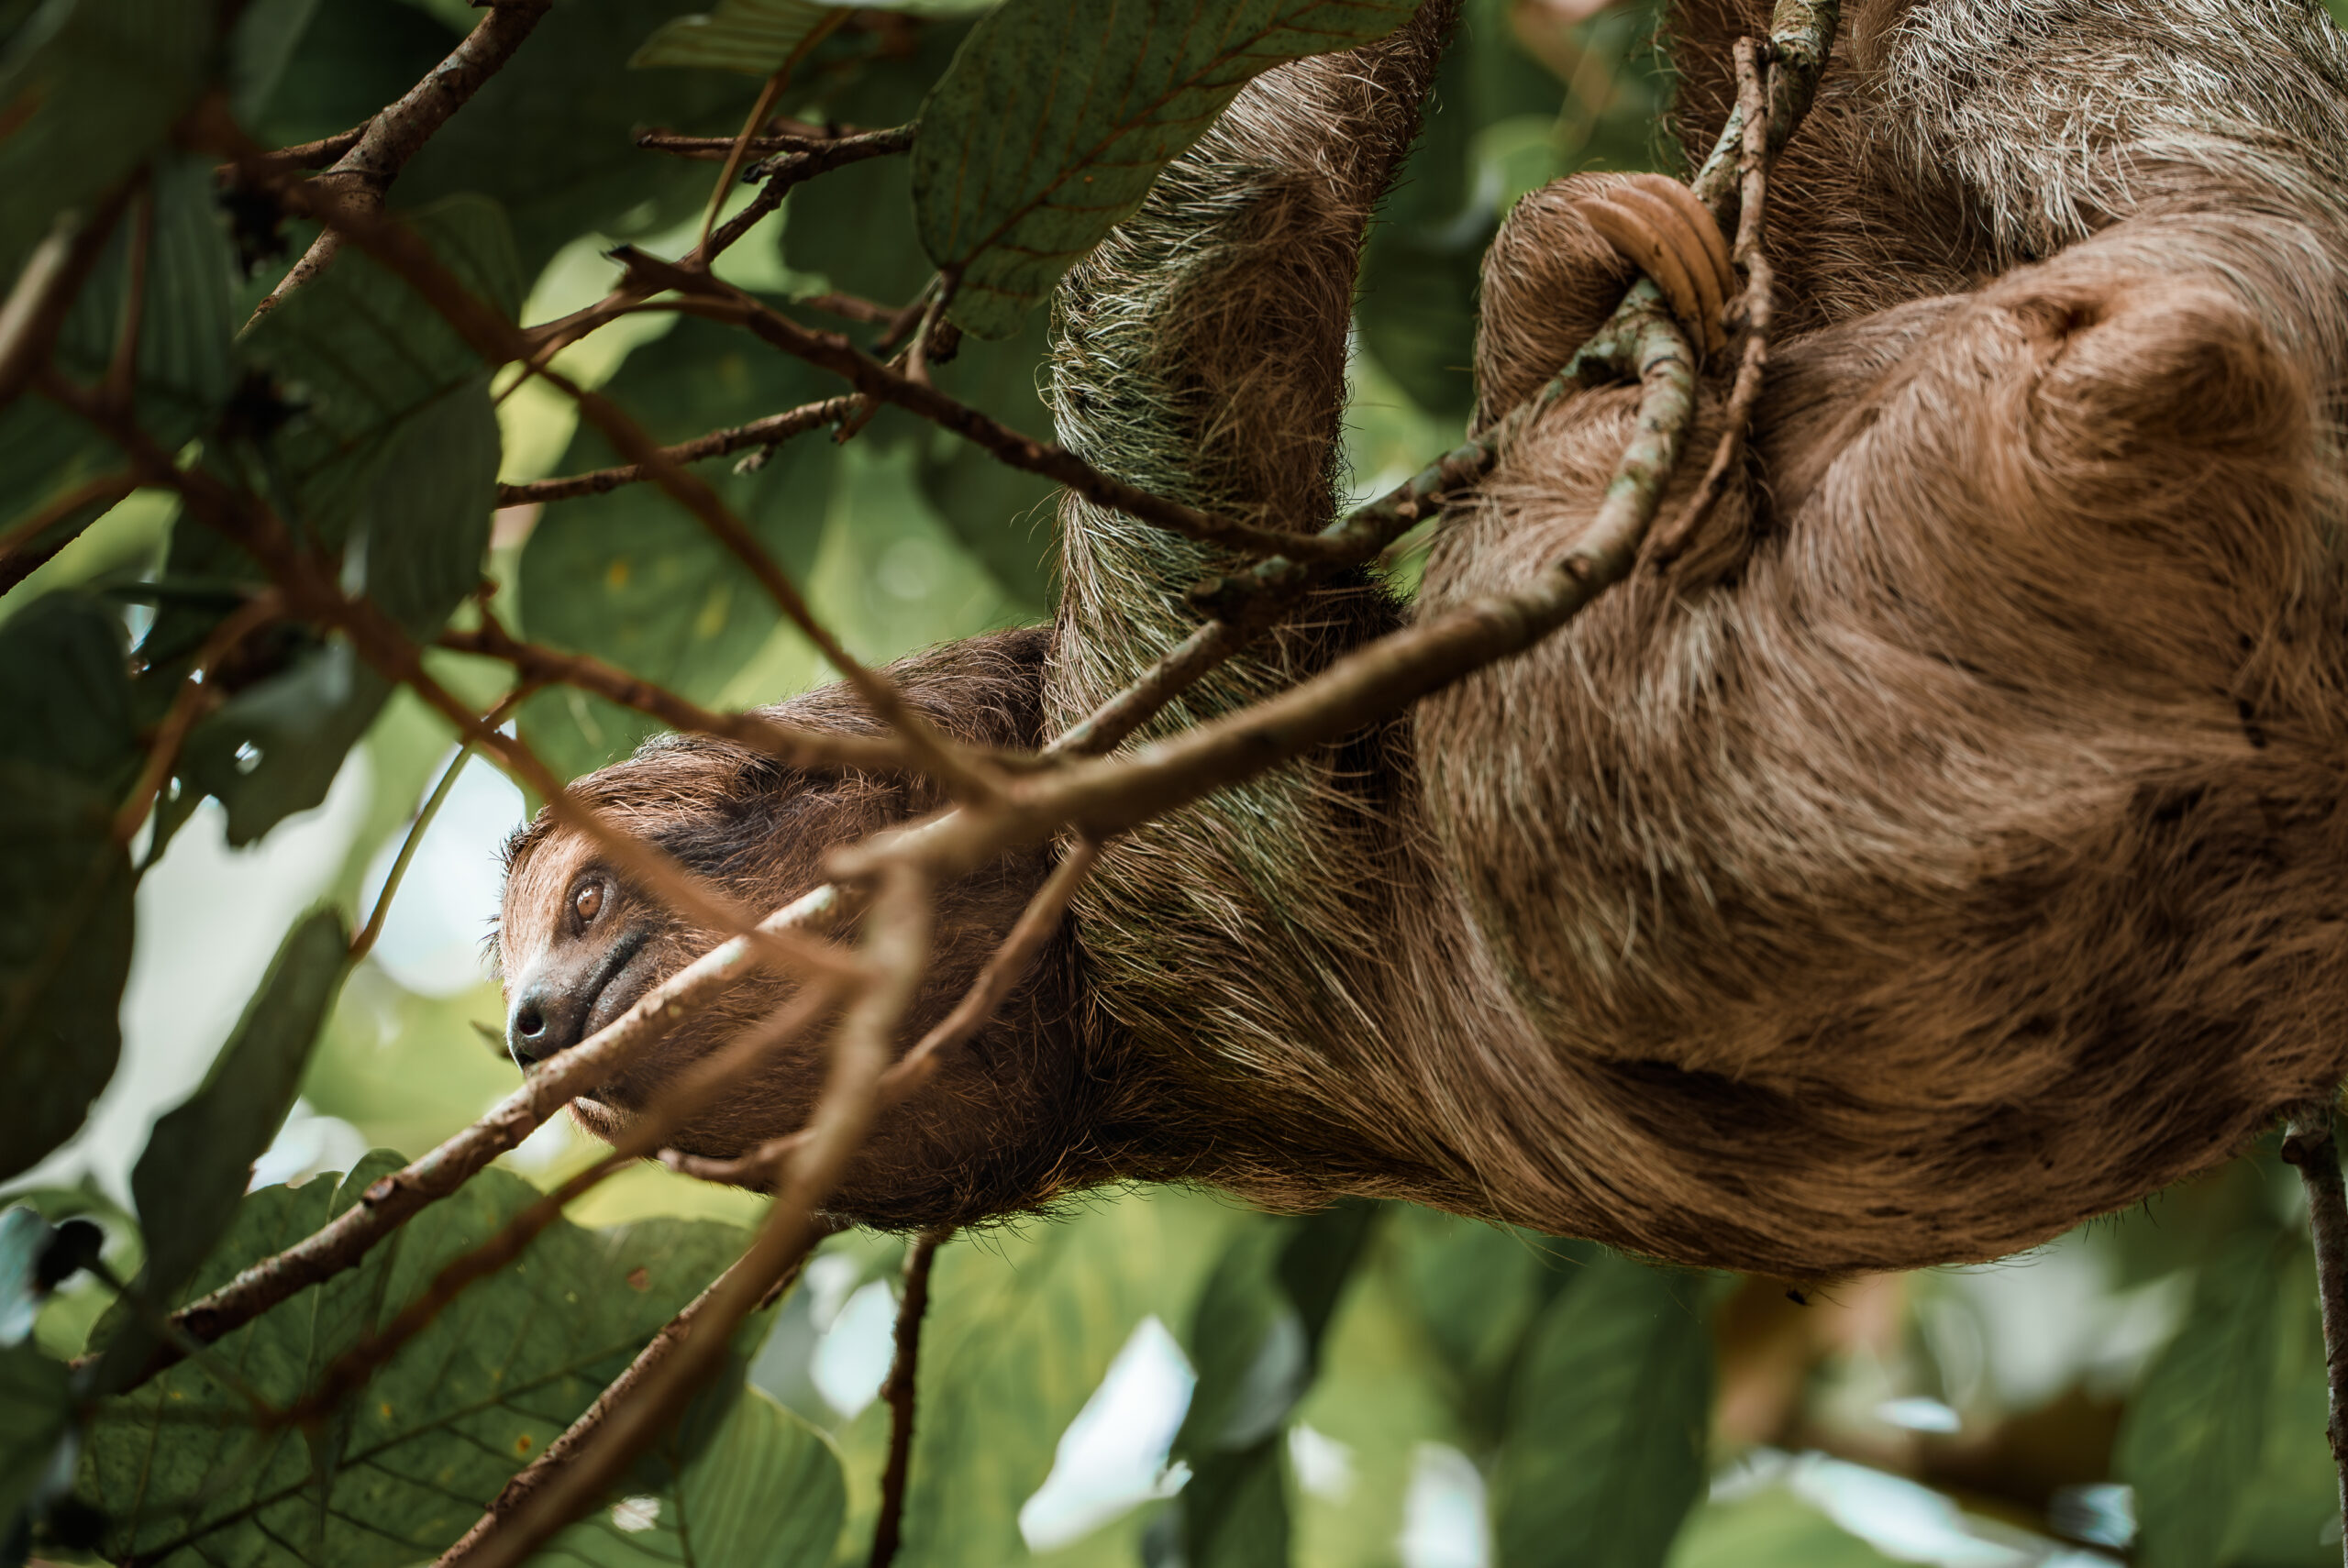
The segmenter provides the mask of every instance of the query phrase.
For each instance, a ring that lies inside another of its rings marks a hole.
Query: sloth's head
[[[1049,1196],[1031,1189],[1069,1116],[1077,1070],[1063,951],[1052,951],[987,1027],[912,1102],[883,1117],[835,1199],[840,1212],[864,1221],[907,1225],[966,1220]],[[826,852],[943,804],[927,780],[904,775],[808,771],[714,737],[675,735],[653,740],[629,759],[576,781],[574,798],[608,823],[651,842],[747,909],[768,913],[821,883]],[[593,841],[541,813],[512,840],[496,947],[505,987],[507,1050],[526,1067],[576,1045],[623,1015],[643,995],[725,937],[678,914],[618,871]],[[1021,631],[969,640],[918,656],[890,671],[912,704],[942,730],[975,745],[1034,745],[1045,634]],[[898,1041],[902,1052],[954,1007],[1049,869],[1045,853],[1015,856],[940,890],[927,976]],[[762,971],[681,1024],[648,1055],[574,1103],[576,1118],[601,1137],[616,1137],[692,1065],[758,1026],[795,992],[797,981]],[[828,1020],[775,1052],[669,1140],[686,1153],[728,1158],[804,1125],[822,1088]],[[870,732],[878,728],[858,701],[835,686],[769,712],[788,723]]]

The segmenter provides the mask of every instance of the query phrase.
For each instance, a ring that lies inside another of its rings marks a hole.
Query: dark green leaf
[[[349,933],[339,911],[320,909],[305,916],[289,933],[200,1088],[158,1121],[132,1176],[132,1189],[150,1251],[143,1288],[158,1298],[172,1297],[200,1265],[235,1217],[255,1162],[266,1151],[291,1109],[314,1044],[349,966]]]
[[[549,505],[524,549],[519,576],[523,621],[532,638],[599,657],[694,700],[711,700],[765,642],[779,613],[745,569],[692,516],[648,482]],[[688,318],[667,336],[633,352],[607,390],[663,441],[677,441],[831,395],[837,387],[806,367],[717,325]],[[753,474],[734,475],[725,458],[700,469],[788,575],[803,578],[822,541],[837,448],[818,430],[791,439]],[[552,690],[525,705],[521,732],[559,773],[570,777],[623,756],[654,727],[648,719],[566,690]],[[582,430],[563,460],[566,472],[608,466],[618,458],[598,436]]]
[[[139,425],[161,447],[173,451],[213,422],[235,382],[231,338],[238,322],[235,256],[213,201],[213,163],[192,155],[173,154],[158,159],[150,185],[151,233],[139,323],[134,403]],[[44,399],[27,397],[0,411],[0,529],[55,502],[92,479],[127,467],[122,452],[81,419]],[[87,383],[105,375],[127,311],[135,205],[101,257],[61,326],[55,357],[65,374]],[[69,539],[104,509],[94,504],[59,517],[49,537]]]
[[[962,543],[985,567],[1007,596],[1038,613],[1054,605],[1058,547],[1057,485],[1010,467],[950,432],[923,431],[925,445],[917,472],[922,491]],[[1013,337],[1002,342],[966,339],[955,360],[936,372],[936,381],[948,392],[1023,432],[1049,439],[1053,422],[1036,388],[1047,350],[1045,319],[1035,314]]]
[[[628,61],[634,67],[703,67],[737,71],[765,78],[782,67],[837,9],[811,0],[721,0],[711,11],[675,17],[659,27]]]
[[[1659,1568],[1687,1513],[1703,1493],[1712,1371],[1703,1280],[1609,1256],[1592,1265],[1552,1305],[1534,1331],[1511,1401],[1507,1436],[1494,1472],[1493,1521],[1498,1562],[1504,1565],[1571,1562],[1581,1568]]]
[[[0,1177],[28,1167],[74,1132],[114,1070],[119,1049],[118,1004],[128,962],[132,917],[127,857],[112,840],[112,812],[141,755],[130,723],[121,624],[103,604],[74,594],[42,598],[0,626]]]
[[[2202,1568],[2220,1562],[2246,1491],[2258,1474],[2279,1346],[2277,1309],[2281,1285],[2300,1241],[2254,1233],[2210,1258],[2200,1270],[2187,1321],[2150,1366],[2128,1408],[2114,1452],[2115,1470],[2136,1489],[2141,1561],[2148,1568]]]
[[[319,0],[249,0],[238,16],[230,36],[228,66],[232,109],[240,123],[250,125],[263,111],[318,9]]]
[[[9,193],[0,208],[0,275],[13,280],[27,256],[61,214],[84,207],[158,149],[205,84],[213,45],[214,7],[178,0],[46,0],[0,52],[0,190]]]
[[[407,284],[362,253],[338,255],[334,265],[262,317],[241,344],[246,359],[275,379],[283,396],[300,411],[265,440],[269,468],[290,517],[331,547],[342,544],[362,501],[380,481],[404,420],[482,374],[481,360],[435,308]],[[518,310],[524,282],[504,217],[494,204],[475,197],[456,197],[403,215],[471,293],[511,320]]]
[[[659,1481],[659,1490],[590,1517],[556,1538],[535,1561],[604,1568],[826,1568],[832,1560],[845,1507],[845,1485],[838,1458],[824,1435],[757,1388],[741,1388],[727,1401],[700,1400],[681,1429],[667,1435],[637,1467],[638,1474]],[[696,1415],[714,1430],[696,1434]]]
[[[81,1476],[80,1494],[114,1521],[105,1554],[173,1565],[203,1562],[299,1562],[334,1568],[393,1568],[435,1556],[468,1527],[512,1474],[577,1416],[663,1322],[736,1255],[743,1237],[727,1227],[665,1220],[596,1233],[558,1220],[515,1263],[464,1292],[315,1432],[250,1430],[246,1405],[184,1363],[101,1409]],[[288,1407],[365,1331],[385,1325],[446,1264],[486,1239],[538,1195],[525,1180],[493,1168],[411,1221],[355,1269],[291,1300],[219,1342],[214,1353],[271,1403]],[[380,1160],[320,1198],[321,1181],[296,1190],[268,1188],[246,1199],[228,1239],[202,1271],[196,1288],[296,1239],[358,1198]]]
[[[71,1467],[71,1452],[61,1456],[61,1446],[68,1441],[73,1417],[72,1377],[67,1366],[43,1356],[28,1342],[0,1349],[0,1547],[23,1529],[22,1515],[44,1495],[61,1489]]]
[[[1292,1411],[1317,1374],[1321,1341],[1379,1209],[1365,1200],[1348,1200],[1319,1214],[1299,1219],[1267,1219],[1243,1231],[1225,1253],[1199,1303],[1189,1342],[1199,1381],[1172,1451],[1193,1469],[1180,1503],[1180,1553],[1188,1568],[1278,1568],[1288,1562],[1289,1512],[1285,1493],[1282,1437]]]
[[[258,139],[277,145],[311,141],[349,128],[402,95],[449,52],[459,36],[421,8],[397,0],[333,0],[317,6],[258,117],[249,123]]]
[[[691,0],[570,0],[549,13],[517,53],[425,148],[401,177],[396,199],[411,203],[471,190],[500,200],[511,217],[525,269],[533,275],[565,242],[591,230],[619,237],[655,232],[697,211],[707,199],[715,167],[648,154],[634,146],[637,132],[653,126],[709,134],[737,132],[757,93],[757,83],[727,72],[630,72],[626,62],[643,40],[665,21],[695,6]]]
[[[1008,0],[979,23],[925,105],[913,158],[914,191],[922,240],[931,259],[957,282],[954,318],[980,337],[1007,337],[1068,267],[1139,206],[1161,170],[1193,142],[1250,77],[1285,61],[1369,41],[1390,32],[1416,8],[1411,0],[1149,0],[1106,8],[1080,0]]]

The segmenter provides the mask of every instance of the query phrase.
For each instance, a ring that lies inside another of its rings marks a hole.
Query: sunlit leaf
[[[534,1561],[544,1564],[577,1563],[597,1568],[827,1568],[837,1542],[846,1497],[839,1460],[824,1435],[757,1388],[740,1388],[727,1400],[704,1399],[635,1467],[637,1480],[658,1482],[657,1490],[625,1498],[556,1536]]]
[[[1519,1371],[1493,1483],[1493,1531],[1501,1563],[1573,1562],[1579,1568],[1660,1568],[1685,1516],[1703,1492],[1712,1367],[1703,1279],[1609,1256],[1589,1267],[1544,1315]]]
[[[1007,337],[1069,266],[1138,207],[1162,169],[1192,143],[1250,77],[1285,61],[1368,42],[1394,29],[1416,9],[1412,0],[1158,0],[1107,7],[1079,0],[1011,0],[980,22],[925,105],[913,158],[914,200],[924,248],[955,283],[954,318],[980,337]]]
[[[253,1428],[246,1403],[185,1363],[102,1408],[81,1475],[81,1495],[112,1520],[105,1553],[161,1564],[228,1561],[307,1563],[330,1568],[390,1568],[433,1557],[468,1527],[514,1472],[559,1433],[659,1326],[737,1253],[742,1236],[728,1227],[670,1220],[596,1233],[559,1220],[516,1261],[464,1292],[313,1433]],[[214,1351],[257,1395],[282,1408],[293,1405],[335,1358],[392,1319],[448,1262],[486,1239],[537,1194],[521,1178],[492,1169],[412,1220],[355,1269],[295,1297],[219,1342]],[[325,1183],[253,1194],[198,1279],[198,1287],[285,1244],[356,1199],[380,1159],[324,1197]]]

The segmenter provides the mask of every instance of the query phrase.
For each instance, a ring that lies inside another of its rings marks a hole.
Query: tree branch
[[[30,254],[5,302],[0,302],[0,409],[12,404],[48,362],[65,317],[96,264],[142,174],[134,174],[107,193],[77,226],[66,214]]]
[[[872,980],[844,1018],[833,1048],[830,1071],[805,1144],[748,1251],[711,1290],[689,1332],[572,1448],[569,1463],[552,1471],[510,1514],[493,1514],[436,1563],[436,1568],[515,1568],[559,1530],[593,1507],[636,1456],[674,1420],[694,1390],[717,1364],[733,1331],[785,1273],[798,1266],[823,1231],[814,1212],[863,1139],[872,1115],[875,1091],[900,1021],[914,999],[929,947],[930,887],[909,865],[885,868],[867,922],[864,952]]]
[[[916,378],[895,370],[862,352],[844,336],[807,328],[712,275],[667,262],[625,245],[613,252],[649,291],[667,288],[703,304],[699,314],[738,324],[779,349],[839,375],[868,397],[898,406],[965,437],[1011,467],[1041,475],[1099,504],[1118,510],[1155,526],[1234,550],[1324,556],[1329,549],[1317,536],[1300,536],[1207,514],[1117,480],[1060,447],[1024,435]]]
[[[2323,1328],[2328,1402],[2326,1432],[2340,1478],[2340,1496],[2344,1517],[2348,1515],[2348,1188],[2344,1188],[2334,1130],[2334,1105],[2329,1097],[2299,1108],[2289,1116],[2281,1157],[2298,1168],[2307,1191]]]
[[[908,1253],[904,1272],[904,1286],[894,1330],[894,1356],[882,1393],[891,1408],[891,1441],[881,1481],[880,1503],[869,1561],[869,1568],[891,1568],[901,1543],[915,1420],[918,1364],[923,1321],[929,1304],[931,1274],[937,1251],[952,1234],[951,1226],[925,1232],[915,1241]]]
[[[697,461],[752,447],[771,447],[798,435],[840,421],[858,401],[846,394],[803,405],[737,426],[719,430],[660,450],[671,464]],[[627,464],[578,474],[497,487],[496,505],[500,507],[558,501],[601,493],[657,478],[645,464]]]
[[[388,190],[407,161],[505,63],[551,7],[552,0],[493,0],[485,16],[444,60],[394,103],[369,119],[344,154],[315,180],[341,198],[371,212],[382,207]],[[327,267],[340,246],[343,232],[330,225],[255,310],[256,318]],[[239,161],[240,171],[249,180],[256,172],[275,179],[309,165],[281,153]]]
[[[477,629],[443,632],[435,641],[445,649],[493,658],[511,665],[520,679],[536,684],[566,684],[651,716],[671,728],[722,736],[793,767],[821,769],[905,769],[918,767],[918,760],[907,746],[892,737],[787,724],[751,712],[724,712],[707,709],[589,656],[568,654],[514,638],[486,609]]]

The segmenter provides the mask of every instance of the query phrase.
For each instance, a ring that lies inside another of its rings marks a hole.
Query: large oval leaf
[[[924,248],[956,286],[952,315],[966,329],[986,337],[1008,337],[1066,270],[1139,206],[1162,169],[1194,142],[1249,79],[1287,61],[1368,42],[1391,31],[1415,11],[1416,0],[1011,0],[979,24],[925,105],[913,153],[914,198]]]

